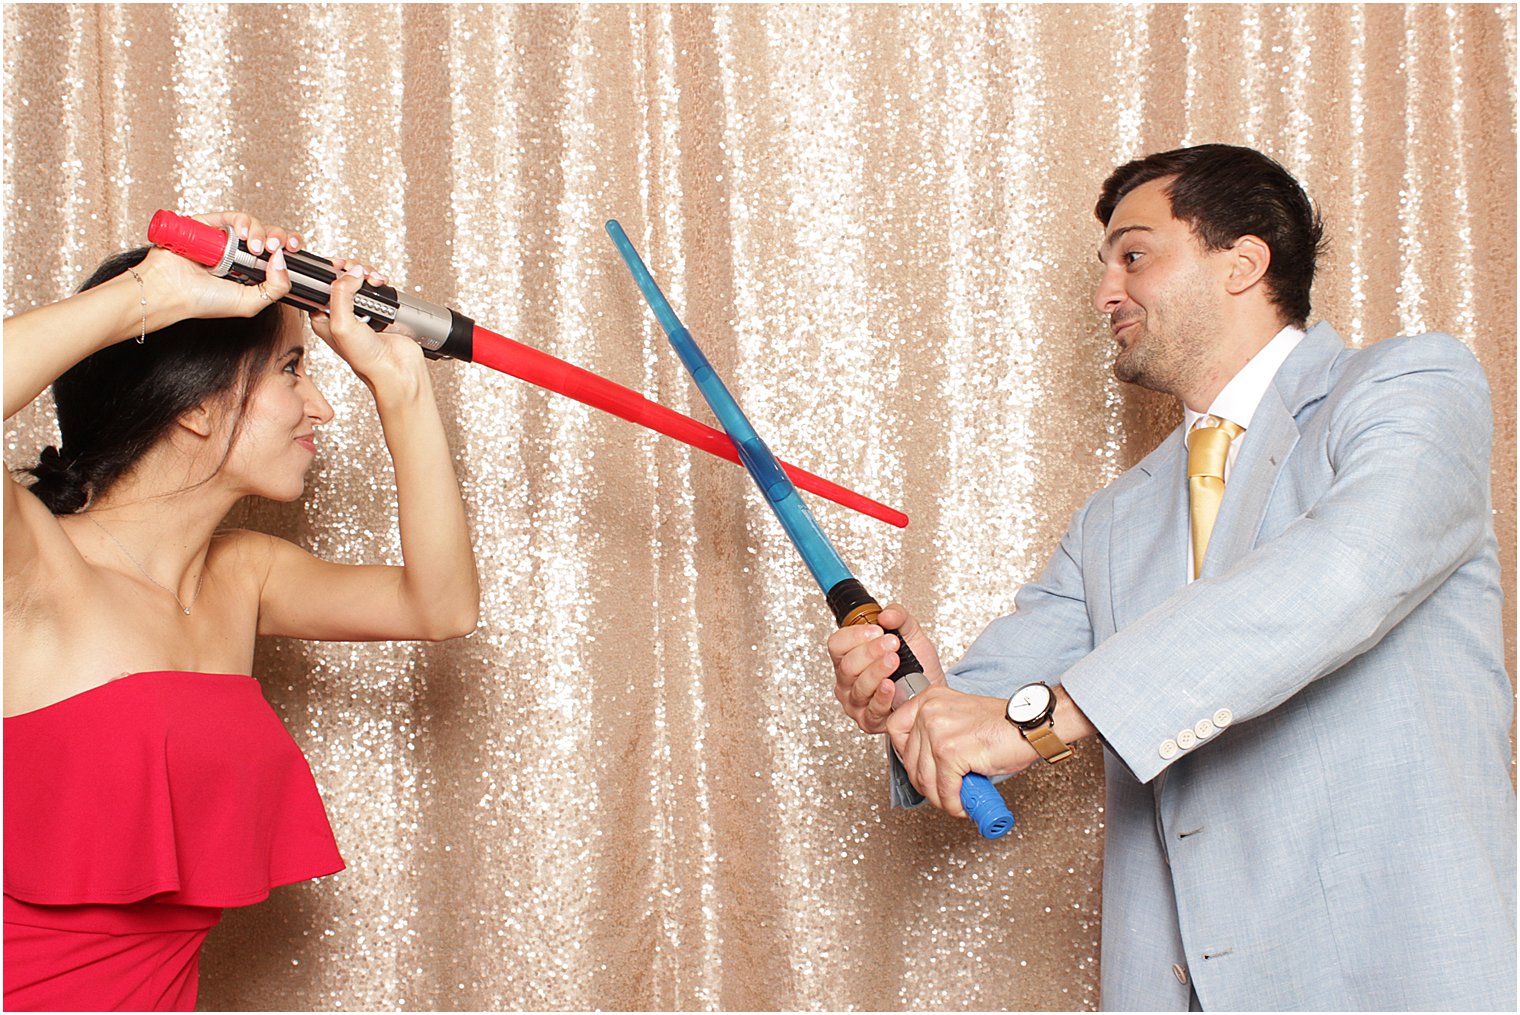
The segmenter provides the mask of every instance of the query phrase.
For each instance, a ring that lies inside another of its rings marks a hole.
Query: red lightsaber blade
[[[355,314],[377,332],[395,328],[417,341],[431,358],[447,357],[481,364],[653,430],[733,463],[740,463],[739,453],[727,433],[687,417],[601,376],[479,326],[459,312],[399,291],[396,287],[363,284],[355,299]],[[219,228],[161,209],[154,214],[147,231],[150,242],[211,268],[212,272],[252,286],[264,280],[266,259],[251,253],[230,229]],[[285,253],[292,284],[292,292],[281,301],[305,310],[325,309],[336,272],[328,259],[303,251]],[[898,527],[906,527],[909,520],[904,513],[782,461],[782,468],[797,487]]]

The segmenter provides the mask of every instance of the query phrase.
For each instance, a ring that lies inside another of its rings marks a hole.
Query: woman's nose
[[[334,418],[335,412],[316,385],[308,379],[309,390],[307,398],[306,410],[308,416],[320,423],[327,423]]]

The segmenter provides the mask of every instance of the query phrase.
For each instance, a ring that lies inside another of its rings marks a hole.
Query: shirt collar
[[[1282,329],[1251,359],[1229,381],[1211,404],[1207,414],[1221,417],[1248,429],[1253,415],[1282,364],[1305,335],[1304,331],[1291,325]],[[1184,406],[1186,431],[1190,431],[1193,425],[1206,414],[1196,412]]]

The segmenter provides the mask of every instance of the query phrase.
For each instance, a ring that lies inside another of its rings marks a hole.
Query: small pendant
[[[191,610],[188,608],[182,608],[184,615],[188,616],[191,614]]]

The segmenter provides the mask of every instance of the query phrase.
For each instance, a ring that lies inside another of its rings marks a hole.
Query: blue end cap
[[[982,836],[990,840],[1000,838],[1014,827],[1014,818],[1001,796],[990,780],[979,774],[971,773],[963,778],[960,792],[961,802],[971,819],[977,826]]]

